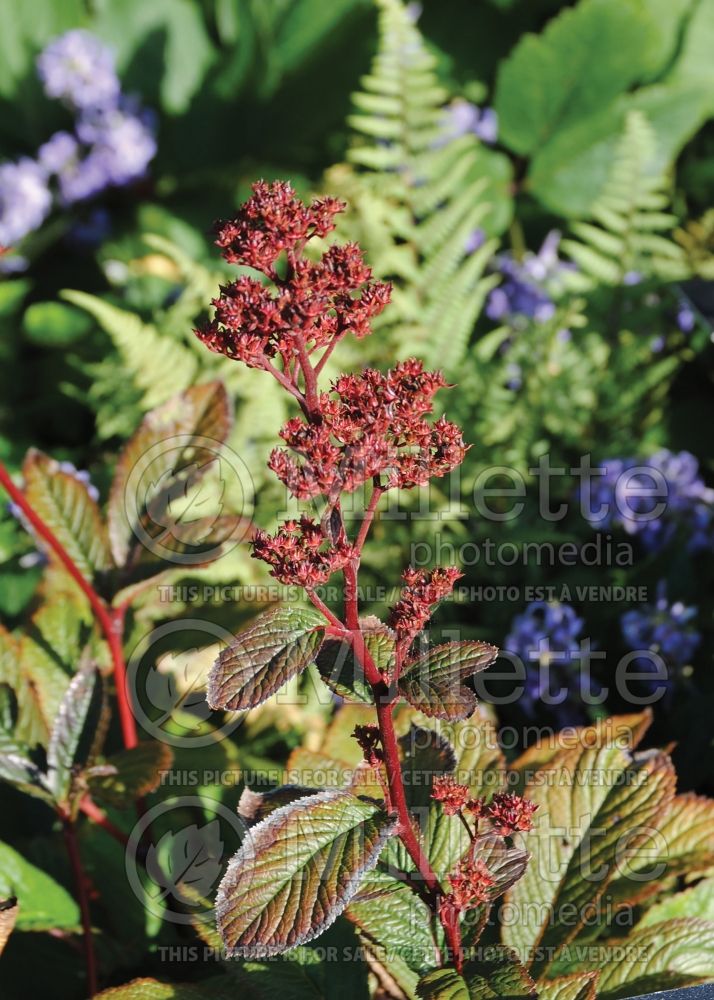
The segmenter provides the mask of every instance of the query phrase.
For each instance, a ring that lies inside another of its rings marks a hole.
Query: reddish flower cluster
[[[274,536],[261,529],[257,530],[251,543],[253,547],[253,556],[270,564],[272,575],[286,585],[313,587],[321,585],[336,571],[344,566],[354,555],[353,547],[348,544],[331,543],[320,526],[307,516],[302,516],[300,521],[286,521]]]
[[[306,422],[299,418],[292,419],[281,429],[281,437],[300,458],[299,463],[283,449],[275,449],[270,458],[269,466],[296,497],[303,499],[355,490],[359,485],[375,476],[386,473],[388,487],[410,488],[447,473],[463,461],[466,450],[460,429],[442,417],[432,425],[425,418],[433,409],[433,395],[447,384],[441,374],[425,371],[422,362],[411,358],[385,374],[369,369],[357,375],[343,375],[334,383],[332,392],[320,395],[320,422]]]
[[[537,809],[538,805],[512,792],[496,793],[486,808],[486,814],[492,822],[494,832],[500,836],[507,836],[517,831],[526,832],[530,831],[533,826],[532,816]]]
[[[436,568],[431,570],[416,570],[410,567],[402,573],[405,585],[400,598],[391,611],[390,624],[400,639],[412,638],[420,631],[429,619],[433,607],[452,592],[454,584],[463,574],[455,567]]]
[[[390,285],[371,280],[371,269],[365,265],[360,248],[354,244],[329,247],[318,264],[301,257],[305,242],[314,236],[322,237],[334,228],[334,216],[345,207],[337,199],[320,199],[307,206],[298,199],[289,183],[258,183],[235,219],[217,224],[217,241],[227,261],[261,270],[276,286],[274,290],[251,277],[243,277],[221,288],[220,297],[214,300],[215,318],[195,332],[211,350],[244,362],[250,367],[264,367],[278,354],[287,372],[303,348],[308,353],[350,332],[359,338],[369,334],[371,321],[389,303]],[[280,278],[274,266],[283,252],[286,256],[286,276]]]
[[[364,725],[356,725],[353,734],[364,755],[364,758],[371,767],[378,767],[384,760],[384,753],[381,747],[381,738],[378,726],[370,724]]]
[[[461,861],[456,871],[448,877],[453,891],[446,895],[441,902],[441,911],[454,912],[463,912],[481,904],[489,902],[491,895],[491,891],[495,884],[495,879],[481,859],[472,859],[468,857]]]
[[[433,799],[442,803],[444,813],[448,815],[455,815],[468,806],[471,798],[468,786],[459,783],[450,776],[439,776],[434,779],[432,793]]]

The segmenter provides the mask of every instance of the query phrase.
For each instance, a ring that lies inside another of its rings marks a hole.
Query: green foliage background
[[[714,148],[714,4],[705,0],[424,0],[421,15],[395,0],[0,0],[0,158],[31,156],[53,131],[68,124],[63,111],[44,97],[34,69],[36,55],[50,39],[72,27],[87,27],[114,48],[123,87],[158,112],[158,154],[146,183],[104,197],[112,218],[112,235],[93,252],[78,249],[68,235],[82,208],[56,215],[22,247],[29,268],[0,280],[0,457],[16,472],[30,446],[88,470],[105,500],[118,453],[148,412],[194,384],[223,379],[236,414],[229,442],[249,468],[253,487],[239,513],[270,527],[282,498],[263,466],[288,408],[271,381],[205,351],[191,333],[227,272],[210,243],[210,223],[239,205],[257,177],[290,179],[302,195],[331,191],[350,202],[337,237],[359,239],[377,273],[394,281],[394,301],[369,340],[338,351],[333,368],[388,363],[415,352],[459,384],[444,403],[472,446],[461,480],[431,491],[429,504],[446,515],[456,497],[469,512],[466,517],[378,523],[364,582],[393,587],[414,543],[440,535],[444,543],[589,541],[593,531],[574,516],[555,526],[539,520],[530,468],[546,453],[555,465],[650,453],[660,447],[693,452],[711,484],[714,460],[712,319]],[[644,584],[667,578],[672,597],[699,606],[697,626],[703,637],[690,680],[654,722],[654,741],[680,740],[675,755],[683,787],[712,792],[712,554],[688,555],[679,540],[664,553],[625,568],[467,566],[466,585]],[[78,916],[46,806],[2,785],[1,896],[21,885],[35,902],[0,963],[3,997],[24,997],[29,962],[34,993],[68,999],[81,996],[79,955],[42,930],[76,931]],[[0,513],[0,617],[23,651],[23,684],[43,688],[44,702],[24,725],[23,740],[42,743],[88,637],[88,617],[73,595],[32,563],[33,543],[3,507]],[[555,317],[514,330],[486,319],[482,304],[498,280],[488,265],[498,250],[535,250],[554,227],[564,233],[562,253],[580,267],[555,295]],[[169,969],[157,959],[157,945],[181,939],[139,916],[109,845],[87,834],[83,847],[101,895],[121,901],[126,921],[106,912],[100,962],[116,983],[138,974],[197,977],[200,969]],[[309,701],[301,713],[265,713],[210,749],[211,767],[281,764],[308,731],[326,726],[326,709]],[[474,485],[484,468],[513,467],[530,483],[527,512],[513,523],[488,524],[473,513]],[[130,622],[130,641],[163,620],[201,614],[233,631],[258,610],[253,602],[162,603],[144,593]],[[442,625],[499,644],[522,604],[499,600],[443,610]],[[493,148],[468,135],[441,146],[444,107],[454,99],[492,105],[499,116],[499,139]],[[242,547],[203,571],[171,577],[177,583],[263,584],[267,579]],[[618,618],[625,608],[603,602],[580,608],[589,634],[615,659],[623,652]],[[697,328],[684,336],[673,321],[682,288],[695,305]],[[275,996],[275,972],[258,966],[253,971],[265,997]],[[316,997],[337,995],[327,972],[315,963]],[[660,900],[663,919],[700,913]],[[486,239],[475,253],[466,252],[466,238],[478,226]],[[338,945],[352,944],[352,932],[337,925],[331,933]],[[4,685],[17,680],[6,665],[17,653],[0,655]],[[522,371],[519,391],[508,388],[508,367]],[[637,288],[622,284],[630,270],[643,275]],[[235,788],[215,792],[234,807]]]

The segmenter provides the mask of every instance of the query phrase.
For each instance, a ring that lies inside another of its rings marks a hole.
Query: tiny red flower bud
[[[456,871],[448,877],[453,891],[442,899],[442,907],[461,912],[472,909],[480,904],[490,902],[491,890],[495,884],[495,880],[483,861],[479,859],[472,860],[468,858],[461,861]]]
[[[438,603],[452,591],[455,583],[463,575],[456,567],[437,568],[430,570],[416,570],[410,567],[402,573],[405,586],[400,599],[391,611],[390,624],[401,639],[411,639],[420,631],[429,619],[432,607]]]
[[[468,786],[460,784],[449,776],[439,776],[434,779],[432,793],[434,800],[441,802],[445,815],[455,815],[468,805],[470,798],[470,794]]]
[[[498,836],[507,836],[517,831],[526,832],[530,831],[533,826],[532,815],[537,810],[538,805],[512,792],[496,793],[484,812],[492,822],[494,831]]]
[[[360,747],[368,764],[373,767],[378,767],[384,760],[384,753],[381,747],[381,739],[378,726],[370,724],[364,725],[356,725],[352,734]]]

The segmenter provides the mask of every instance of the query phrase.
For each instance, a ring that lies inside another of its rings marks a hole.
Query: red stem
[[[68,855],[76,887],[81,916],[88,995],[92,998],[98,991],[96,958],[94,952],[90,908],[85,875],[81,861],[74,824],[68,816],[62,816],[63,832]]]
[[[89,796],[85,796],[80,805],[81,811],[94,823],[103,829],[116,840],[126,847],[129,841],[129,837],[107,818],[106,814],[97,806]]]
[[[56,536],[35,511],[22,492],[13,482],[4,464],[0,461],[0,482],[15,504],[19,507],[34,530],[55,554],[86,597],[105,636],[112,658],[122,732],[125,747],[130,748],[138,743],[135,719],[128,698],[126,686],[126,669],[122,643],[124,619],[126,612],[126,605],[116,608],[110,608],[86,579]]]
[[[375,484],[369,503],[364,513],[364,517],[354,544],[358,552],[361,553],[374,518],[379,501],[385,491],[383,487]]]

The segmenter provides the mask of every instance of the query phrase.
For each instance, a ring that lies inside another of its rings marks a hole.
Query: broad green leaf
[[[467,963],[461,976],[452,968],[436,970],[427,974],[419,983],[416,993],[421,1000],[507,1000],[518,997],[537,997],[535,986],[525,969],[520,965],[515,954],[508,949],[500,947],[489,947],[481,950],[478,958]]]
[[[578,746],[587,747],[603,746],[609,743],[614,743],[624,749],[632,750],[638,746],[652,722],[653,713],[649,708],[640,713],[610,717],[597,721],[590,726],[570,727],[548,733],[529,747],[514,761],[509,764],[509,771],[519,773],[521,788],[530,783],[539,769],[549,764],[558,753],[566,749]]]
[[[246,787],[241,794],[237,810],[239,816],[250,826],[260,822],[278,809],[307,796],[316,794],[316,789],[308,786],[290,785],[285,785],[263,792],[256,792]]]
[[[352,643],[332,637],[327,637],[323,643],[316,659],[316,664],[324,681],[337,694],[344,699],[372,704],[373,700],[370,687],[365,681],[361,665],[355,659]],[[396,643],[394,632],[377,619],[372,617],[360,620],[360,626],[364,636],[365,644],[377,667],[385,673],[389,672],[394,662],[394,651]]]
[[[596,1000],[597,973],[583,973],[560,977],[552,980],[542,981],[537,982],[537,988],[539,1000]]]
[[[714,878],[705,878],[692,888],[666,896],[660,901],[651,906],[637,925],[638,929],[656,924],[668,920],[687,917],[694,917],[714,921]]]
[[[148,978],[136,979],[121,986],[111,988],[98,993],[96,998],[105,998],[105,1000],[235,1000],[236,993],[235,983],[225,976],[221,976],[195,983],[184,984],[176,983],[162,983],[157,980]]]
[[[420,980],[416,988],[416,996],[424,1000],[470,1000],[470,995],[468,987],[464,979],[455,969],[445,968],[431,971]]]
[[[110,545],[117,565],[123,566],[133,551],[143,552],[142,542],[162,532],[160,507],[169,503],[173,492],[190,481],[195,484],[208,472],[212,464],[220,460],[221,448],[231,428],[230,406],[224,387],[217,381],[188,389],[146,415],[141,425],[122,451],[115,472],[109,498],[108,516]]]
[[[59,302],[49,301],[32,303],[26,310],[23,316],[23,324],[27,338],[36,344],[52,347],[64,347],[83,337],[92,327],[92,321],[84,312]]]
[[[311,940],[332,924],[354,895],[364,874],[374,868],[387,838],[394,828],[394,822],[381,812],[377,803],[340,790],[329,790],[285,806],[251,829],[238,853],[233,858],[218,891],[216,909],[218,926],[229,954],[250,958],[275,955]]]
[[[696,919],[675,919],[637,930],[626,938],[600,943],[596,947],[597,958],[579,960],[577,943],[569,947],[579,968],[599,972],[597,991],[598,1000],[614,1000],[648,994],[656,991],[694,985],[714,978],[714,922]],[[582,950],[587,955],[588,947]]]
[[[650,73],[660,49],[660,29],[657,21],[635,0],[582,0],[576,6],[567,8],[550,21],[541,35],[525,34],[499,69],[494,106],[499,116],[500,139],[519,154],[532,154],[547,144],[554,134],[593,115]]]
[[[173,760],[173,753],[169,745],[156,741],[142,741],[137,746],[120,751],[106,759],[105,766],[113,769],[115,773],[99,775],[95,777],[89,776],[88,785],[90,793],[97,801],[121,808],[126,807],[154,791],[160,784],[163,773],[170,768]]]
[[[80,921],[79,909],[71,895],[65,888],[7,844],[0,842],[0,898],[17,897],[19,905],[17,930],[37,931],[54,930],[76,930]]]
[[[377,869],[366,875],[346,911],[346,915],[358,928],[366,948],[374,952],[375,960],[385,965],[389,973],[406,993],[413,993],[419,976],[436,964],[436,947],[432,935],[429,909],[413,890],[384,871]]]
[[[237,711],[255,707],[277,692],[286,682],[304,670],[314,659],[324,636],[325,620],[317,611],[281,607],[260,616],[250,628],[236,636],[229,646],[221,652],[209,676],[207,699],[211,708]]]
[[[132,71],[132,87],[150,96],[157,86],[162,107],[172,116],[183,114],[198,91],[216,56],[200,7],[187,0],[154,0],[150,5],[138,0],[125,0],[120,6],[111,3],[102,5],[95,23],[95,30],[115,48],[120,72]],[[161,39],[160,49],[154,53],[154,41],[157,37]]]
[[[32,448],[28,453],[23,464],[23,473],[27,500],[63,546],[86,580],[91,581],[97,573],[107,569],[111,564],[106,528],[96,502],[90,497],[87,485],[68,472],[62,471],[58,462]]]
[[[629,112],[638,111],[644,114],[655,133],[656,149],[650,165],[652,176],[664,174],[684,145],[711,114],[712,98],[708,92],[687,82],[666,85],[658,84],[620,95],[614,102],[597,113],[558,132],[533,158],[527,181],[528,189],[549,209],[567,217],[585,218],[607,183],[611,167]]]
[[[623,905],[646,899],[661,890],[663,882],[676,875],[704,872],[714,864],[714,800],[688,793],[674,797],[670,805],[658,817],[650,834],[629,860],[626,867],[608,889],[608,898],[616,905]]]
[[[27,794],[52,801],[43,780],[43,773],[32,761],[18,753],[2,751],[0,755],[0,780],[10,784]]]
[[[498,653],[498,648],[483,642],[466,641],[449,643],[435,647],[405,666],[398,683],[400,693],[413,706],[428,716],[435,716],[449,720],[466,719],[475,709],[477,704],[476,697],[472,690],[464,685],[464,681],[493,663]]]
[[[512,915],[503,928],[503,941],[517,951],[523,962],[540,967],[539,953],[552,958],[558,949],[574,938],[608,886],[650,832],[653,824],[669,805],[674,793],[674,773],[668,756],[652,752],[643,761],[632,760],[616,746],[608,745],[600,748],[577,747],[563,751],[540,773],[527,795],[541,807],[535,815],[535,828],[527,837],[532,856],[523,878],[506,894]]]
[[[47,784],[58,802],[65,802],[71,790],[75,769],[90,763],[103,739],[105,724],[103,718],[105,706],[102,676],[92,667],[85,667],[76,674],[69,686],[60,706],[58,714],[51,731],[47,754]]]

